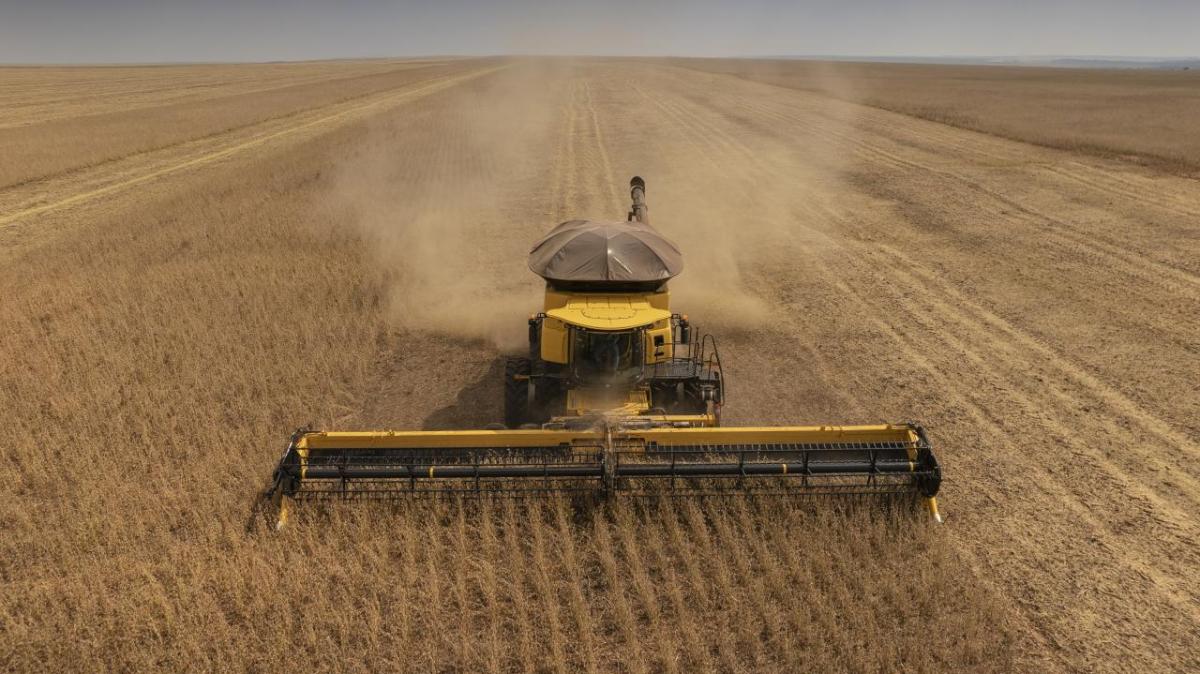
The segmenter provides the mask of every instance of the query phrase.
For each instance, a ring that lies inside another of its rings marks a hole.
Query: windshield
[[[604,332],[575,329],[573,340],[574,360],[578,374],[595,375],[607,375],[611,377],[640,372],[642,359],[640,334],[636,331],[620,332]]]

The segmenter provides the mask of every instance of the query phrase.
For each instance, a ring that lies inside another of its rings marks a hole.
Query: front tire
[[[505,425],[509,428],[516,429],[530,422],[529,393],[531,366],[530,359],[521,357],[511,357],[506,359],[504,381],[504,409]]]

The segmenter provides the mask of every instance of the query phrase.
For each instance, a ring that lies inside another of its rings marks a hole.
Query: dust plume
[[[843,195],[855,193],[849,179],[858,159],[846,149],[860,133],[861,107],[826,96],[807,96],[782,99],[762,83],[708,74],[711,90],[722,94],[701,95],[685,91],[675,103],[660,105],[657,114],[668,130],[684,135],[682,142],[667,136],[676,160],[662,167],[668,175],[656,182],[651,202],[658,206],[656,224],[669,233],[683,248],[688,269],[673,283],[677,304],[724,331],[767,327],[772,309],[782,298],[767,293],[766,289],[777,289],[779,272],[815,264],[840,269],[829,261],[841,254],[846,224],[858,202],[847,202]],[[860,86],[845,82],[834,69],[821,67],[815,75],[823,87],[858,96]],[[670,81],[655,85],[670,90]]]
[[[335,199],[353,212],[353,221],[368,241],[385,294],[388,320],[397,328],[487,341],[502,351],[517,350],[525,340],[525,325],[521,318],[538,305],[538,281],[524,266],[528,244],[537,238],[537,216],[523,211],[543,165],[530,149],[548,134],[553,109],[547,93],[553,88],[558,69],[552,64],[515,64],[468,84],[446,105],[430,107],[409,118],[404,112],[372,126],[368,142],[338,163]],[[415,131],[432,123],[448,132],[448,138]],[[391,148],[417,145],[417,150],[399,156]],[[534,224],[527,236],[517,233]]]
[[[775,274],[837,253],[840,212],[825,198],[844,182],[839,158],[819,158],[817,149],[804,157],[782,148],[763,143],[710,164],[680,162],[653,197],[660,216],[655,222],[684,250],[685,272],[671,283],[676,307],[684,308],[705,324],[724,331],[766,328],[779,298],[767,291],[779,286]]]

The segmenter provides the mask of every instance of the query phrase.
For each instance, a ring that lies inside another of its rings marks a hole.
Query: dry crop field
[[[618,60],[450,60],[128,68],[0,70],[0,399],[7,427],[0,445],[0,670],[118,669],[432,671],[1193,671],[1200,667],[1200,470],[1194,460],[1200,450],[1200,183],[1168,168],[1004,138],[846,100],[824,90],[747,76],[741,63]],[[498,420],[500,356],[518,344],[541,289],[523,264],[530,243],[567,217],[621,217],[626,178],[645,175],[655,224],[683,247],[687,268],[673,286],[676,305],[719,337],[730,382],[727,424],[923,421],[947,470],[941,528],[904,509],[828,500],[621,501],[590,508],[566,500],[414,503],[301,510],[288,530],[274,534],[254,507],[289,432],[296,427],[462,428]],[[1157,80],[1120,74],[1111,101],[1063,78],[1061,115],[1100,98],[1115,117]],[[935,76],[919,78],[926,102],[953,108],[956,89]],[[888,78],[866,67],[838,86],[862,90]],[[1164,130],[1179,122],[1174,107],[1140,111]],[[1016,91],[1044,71],[1006,70]]]
[[[813,92],[1016,140],[1151,165],[1172,172],[1200,176],[1200,135],[1195,132],[1196,111],[1200,108],[1200,70],[1134,69],[1119,70],[1000,66],[980,66],[801,61],[789,60],[675,59],[675,65]]]

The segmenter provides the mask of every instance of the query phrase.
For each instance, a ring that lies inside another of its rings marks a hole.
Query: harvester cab
[[[939,522],[936,499],[942,472],[923,428],[913,423],[841,426],[721,427],[726,382],[714,337],[701,333],[670,306],[668,282],[684,269],[680,250],[650,225],[645,182],[636,176],[631,182],[632,207],[626,221],[571,220],[558,225],[532,247],[528,267],[546,281],[543,308],[529,319],[529,354],[507,359],[503,381],[505,429],[448,431],[295,431],[279,462],[268,494],[279,507],[279,527],[287,521],[291,501],[298,499],[392,498],[411,495],[568,492],[661,494],[766,493],[915,495]]]

